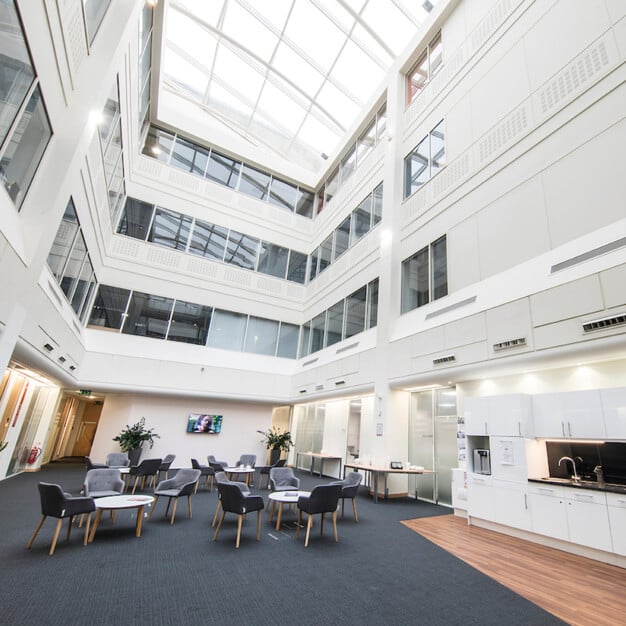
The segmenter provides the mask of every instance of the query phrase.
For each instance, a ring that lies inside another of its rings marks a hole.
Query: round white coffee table
[[[229,480],[232,480],[232,476],[235,474],[245,474],[245,481],[247,485],[250,485],[250,478],[255,474],[255,468],[248,466],[235,466],[231,467],[226,467],[224,471],[225,471]]]
[[[96,510],[96,514],[92,528],[89,537],[89,542],[93,542],[94,537],[104,510],[116,511],[116,510],[137,508],[136,527],[136,538],[141,536],[142,525],[145,506],[154,502],[154,497],[141,495],[120,495],[118,496],[110,496],[94,499]]]
[[[278,510],[275,529],[279,530],[281,522],[283,503],[292,504],[297,502],[299,497],[302,496],[309,497],[311,492],[307,491],[301,491],[292,490],[288,491],[275,491],[269,494],[268,498],[272,503],[272,508],[270,512],[270,523],[272,520],[276,503],[278,503]]]

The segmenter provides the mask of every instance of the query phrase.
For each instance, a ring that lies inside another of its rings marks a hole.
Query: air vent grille
[[[584,322],[583,327],[584,332],[591,332],[596,330],[600,330],[620,325],[626,324],[626,314],[621,314],[615,316]]]
[[[45,343],[43,347],[48,351],[50,351],[54,350],[54,347],[49,343]]]
[[[359,342],[357,341],[337,349],[336,354],[352,349],[358,346]]]
[[[315,388],[316,391],[319,391],[324,389],[324,385],[322,384],[318,384],[320,385],[316,385]]]
[[[336,386],[344,385],[346,381],[344,380],[338,380],[334,382]]]
[[[456,357],[454,354],[451,354],[433,359],[433,365],[438,365],[452,362],[456,361]]]
[[[302,365],[303,367],[314,363],[318,361],[318,357],[311,359],[302,363]]]
[[[526,337],[522,337],[502,342],[493,344],[493,350],[497,352],[508,349],[517,347],[526,346]]]
[[[65,363],[66,359],[64,356],[60,356],[58,359],[61,363]]]

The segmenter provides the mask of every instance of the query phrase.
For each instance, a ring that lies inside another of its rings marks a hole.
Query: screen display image
[[[218,434],[221,430],[223,415],[214,415],[194,413],[189,415],[187,423],[187,433],[197,433]]]

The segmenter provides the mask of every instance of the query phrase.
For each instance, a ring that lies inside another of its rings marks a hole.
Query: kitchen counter
[[[586,480],[575,481],[571,479],[555,478],[528,478],[529,482],[549,484],[597,491],[626,494],[626,485],[609,483],[599,483],[595,481],[584,481]]]

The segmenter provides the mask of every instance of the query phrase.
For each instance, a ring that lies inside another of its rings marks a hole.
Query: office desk
[[[338,478],[342,477],[342,457],[325,454],[321,453],[307,452],[296,452],[296,470],[299,466],[299,455],[311,457],[310,470],[310,474],[313,475],[314,464],[316,459],[320,459],[320,465],[319,476],[321,477],[323,474],[324,464],[326,460],[337,461],[339,462],[339,469]]]
[[[369,472],[371,485],[371,478],[373,475],[373,499],[374,503],[378,503],[378,492],[379,478],[382,474],[384,481],[384,489],[383,493],[385,498],[387,497],[387,475],[392,474],[423,475],[436,473],[432,470],[424,469],[392,469],[388,467],[359,464],[347,464],[344,464],[344,477],[347,468],[353,469],[359,471]]]

